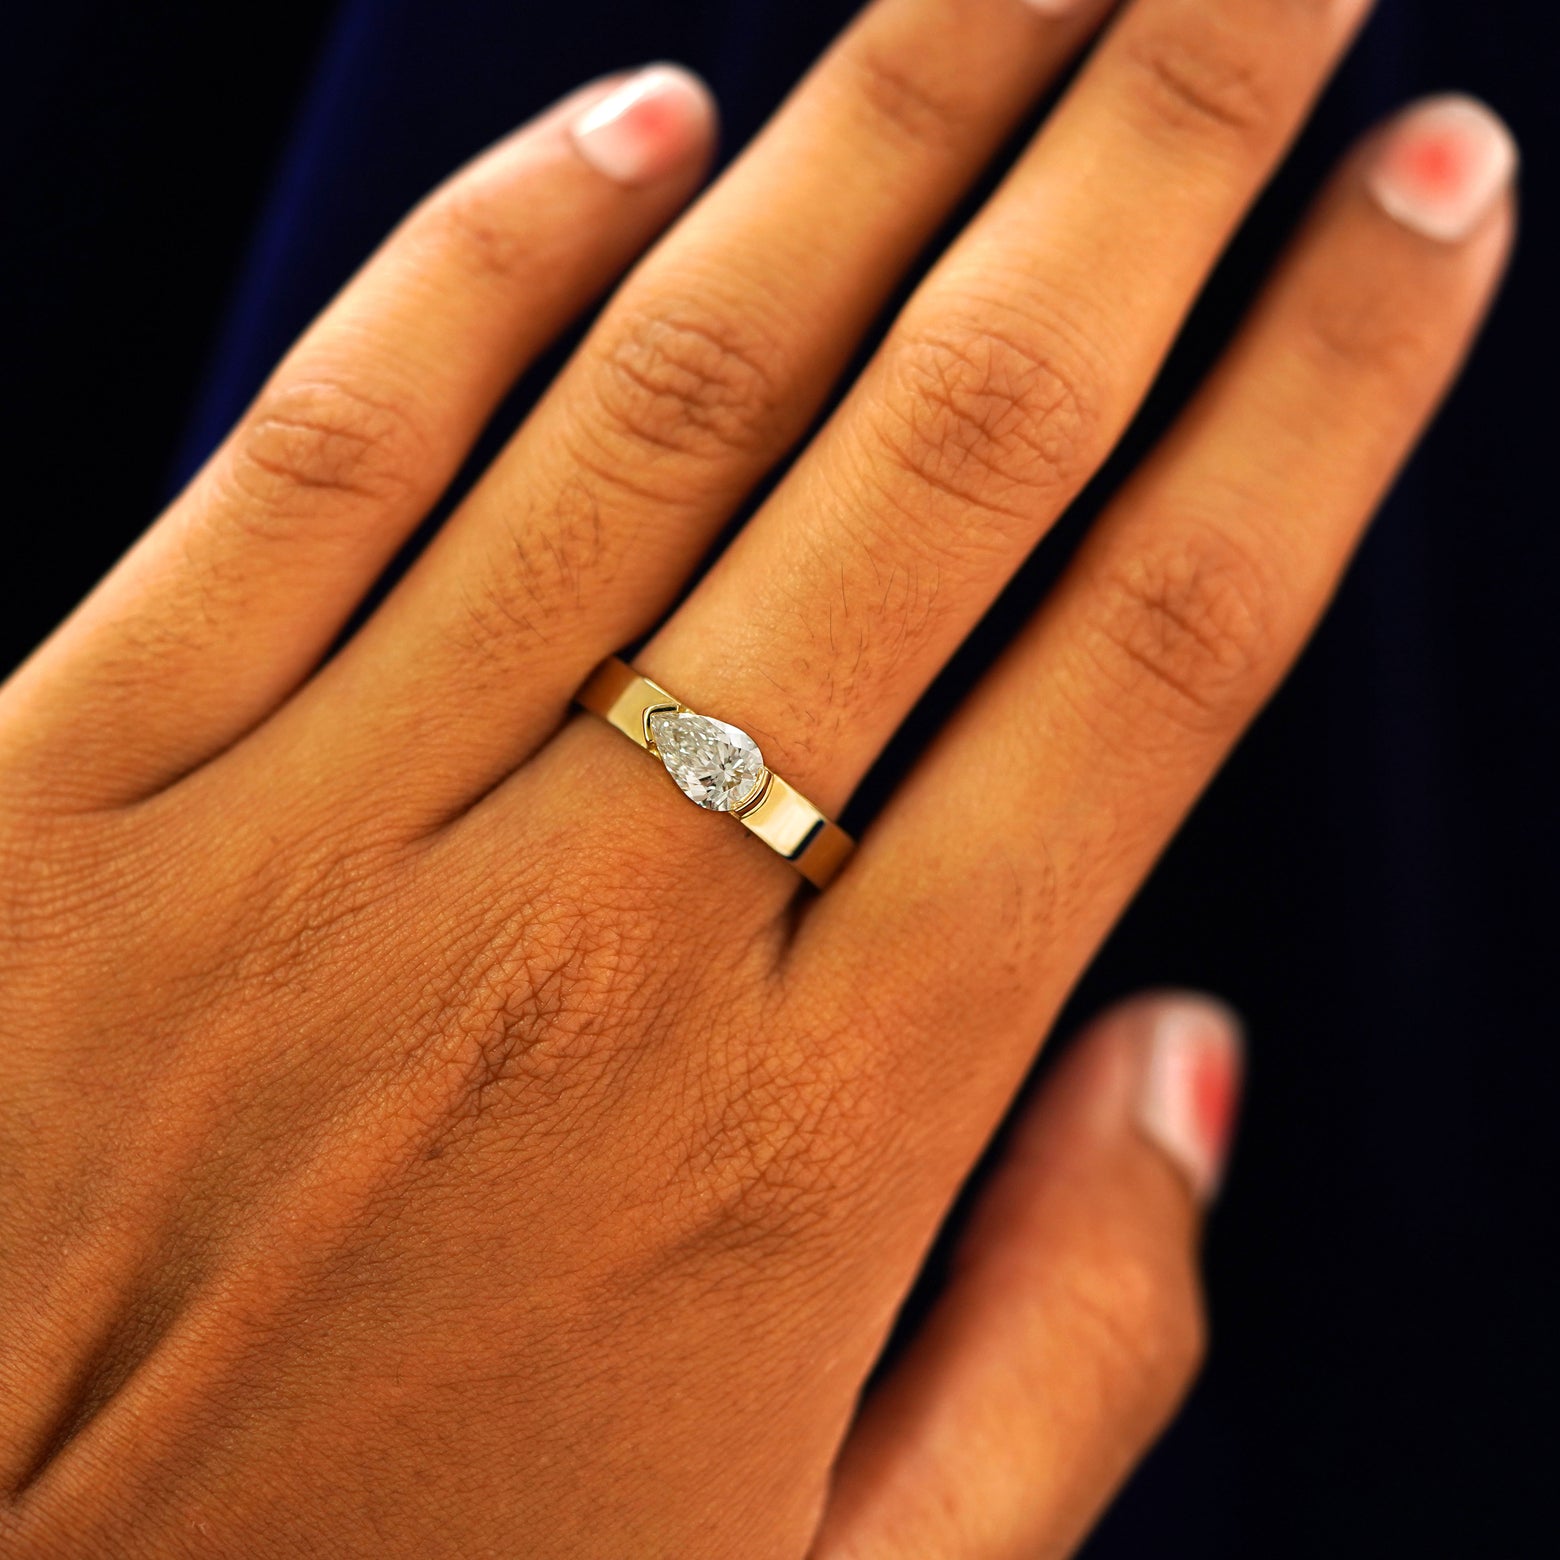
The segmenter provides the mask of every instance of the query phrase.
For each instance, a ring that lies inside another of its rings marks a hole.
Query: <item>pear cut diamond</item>
[[[667,771],[686,795],[706,810],[734,811],[753,795],[764,775],[763,757],[753,739],[734,725],[683,710],[651,713],[646,726]]]

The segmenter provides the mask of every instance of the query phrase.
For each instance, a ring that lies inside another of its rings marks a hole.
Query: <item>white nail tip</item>
[[[1138,1102],[1138,1123],[1142,1131],[1183,1173],[1199,1201],[1211,1200],[1219,1186],[1240,1076],[1242,1043],[1237,1019],[1218,1003],[1192,997],[1164,999],[1148,1016],[1145,1057]]]
[[[1425,100],[1405,110],[1386,131],[1366,184],[1380,208],[1407,229],[1440,243],[1462,242],[1478,228],[1515,176],[1519,152],[1510,131],[1494,112],[1474,98],[1452,95]]]
[[[584,112],[571,128],[575,146],[587,163],[615,182],[631,185],[647,183],[672,170],[707,132],[713,113],[709,92],[698,78],[677,66],[659,65],[645,68]]]

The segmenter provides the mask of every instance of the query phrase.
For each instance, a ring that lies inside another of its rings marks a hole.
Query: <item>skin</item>
[[[417,209],[310,329],[200,476],[0,695],[0,1549],[14,1557],[331,1556],[1023,1557],[1066,1554],[1176,1406],[1201,1353],[1196,1204],[1185,1177],[1131,1122],[1144,1010],[1118,1012],[1084,1038],[1016,1130],[932,1321],[883,1389],[858,1410],[859,1393],[940,1220],[1007,1109],[1067,992],[1198,793],[1302,646],[1372,510],[1442,395],[1496,284],[1513,228],[1509,194],[1459,243],[1433,242],[1392,221],[1366,193],[1367,146],[1344,164],[1202,394],[1109,506],[1062,580],[873,825],[847,872],[820,897],[740,829],[686,805],[647,756],[568,702],[594,662],[660,623],[742,498],[803,435],[902,271],[1101,15],[1048,18],[1008,0],[876,0],[736,164],[623,282],[588,339],[409,574],[337,655],[322,660],[376,576],[434,502],[515,375],[666,225],[699,184],[708,126],[652,181],[614,183],[579,156],[566,129],[599,84],[481,157]],[[1364,14],[1358,0],[1133,0],[995,196],[944,253],[834,417],[636,660],[691,705],[749,729],[775,771],[836,812],[931,678],[1103,459],[1138,403],[1197,291]],[[988,776],[1022,773],[1023,808],[989,799]]]

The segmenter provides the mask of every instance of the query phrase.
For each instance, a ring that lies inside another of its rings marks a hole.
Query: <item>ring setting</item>
[[[749,735],[733,725],[678,707],[651,709],[644,717],[650,751],[660,757],[666,770],[685,795],[704,809],[740,813],[759,799],[769,777],[758,746]]]
[[[738,726],[693,710],[615,656],[602,663],[580,689],[575,702],[603,719],[661,761],[669,777],[686,797],[705,810],[728,813],[785,859],[807,880],[820,889],[832,880],[854,848],[853,839],[767,766],[756,741]]]

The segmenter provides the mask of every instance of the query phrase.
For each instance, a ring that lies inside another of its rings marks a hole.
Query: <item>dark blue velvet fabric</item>
[[[1226,993],[1251,1019],[1251,1108],[1209,1253],[1215,1342],[1210,1367],[1187,1412],[1094,1541],[1091,1556],[1228,1556],[1535,1555],[1557,1369],[1547,1219],[1557,1171],[1553,880],[1560,856],[1554,813],[1556,508],[1552,477],[1556,333],[1546,294],[1554,268],[1555,52],[1526,6],[1386,0],[1301,146],[1211,292],[1129,452],[1161,422],[1211,353],[1323,169],[1364,125],[1416,92],[1457,86],[1486,94],[1512,118],[1529,154],[1527,234],[1510,291],[1451,406],[1387,505],[1316,645],[1224,773],[1087,980],[1073,1016],[1145,983],[1192,983]],[[705,73],[723,104],[729,153],[853,8],[846,0],[684,0],[640,6],[594,0],[545,7],[502,0],[345,0],[330,22],[296,111],[175,464],[186,473],[211,446],[297,331],[405,208],[448,169],[584,77],[649,58],[676,57]],[[1002,603],[990,639],[1029,609],[1056,564],[1041,557]],[[855,809],[861,822],[892,777],[892,763]]]

